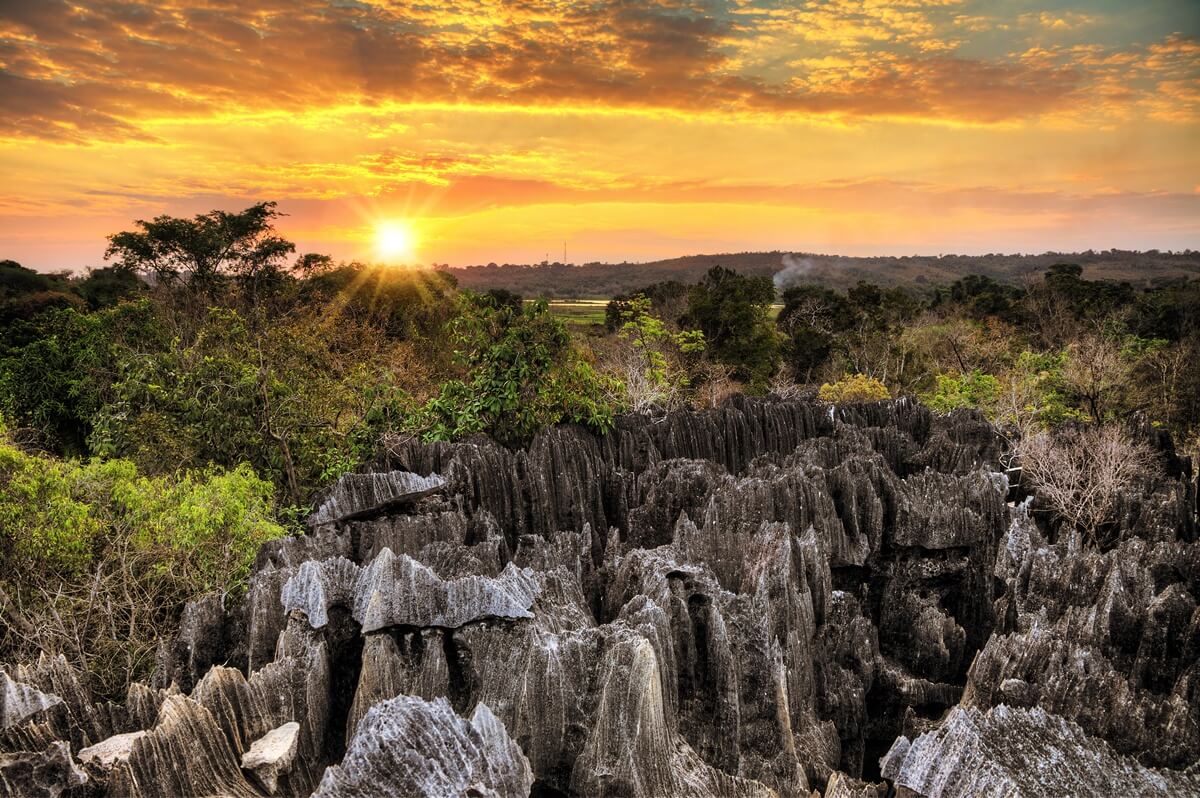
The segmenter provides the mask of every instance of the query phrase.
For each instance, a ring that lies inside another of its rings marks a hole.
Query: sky
[[[463,264],[562,260],[642,261],[688,254],[772,250],[864,255],[1200,248],[1200,4],[1194,0],[1065,3],[886,0],[675,2],[470,2],[375,0],[0,0],[0,256],[43,270],[102,267],[106,236],[160,214],[189,215],[273,199],[284,214],[278,226],[300,249],[348,259]]]

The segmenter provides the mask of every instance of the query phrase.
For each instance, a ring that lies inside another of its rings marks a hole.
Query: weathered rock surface
[[[985,712],[970,708],[955,708],[937,730],[922,735],[911,741],[900,737],[883,760],[883,775],[894,782],[901,794],[929,798],[986,798],[1006,796],[1170,796],[1180,798],[1200,794],[1200,774],[1154,770],[1116,753],[1104,741],[1088,737],[1077,725],[1039,709],[1014,709],[1001,704]]]
[[[250,750],[243,755],[241,763],[242,769],[253,773],[256,780],[269,795],[274,795],[277,791],[279,775],[291,769],[297,755],[300,727],[298,723],[291,721],[271,731],[251,744]]]
[[[360,574],[355,585],[353,615],[366,633],[389,627],[438,627],[452,629],[486,618],[520,619],[533,617],[529,610],[540,588],[530,571],[509,565],[498,578],[467,576],[445,581],[433,570],[405,555],[397,557],[386,547]]]
[[[526,758],[485,704],[478,704],[469,722],[456,714],[444,697],[431,703],[408,695],[386,700],[372,708],[361,722],[343,762],[328,769],[315,795],[324,798],[367,798],[380,795],[477,796],[492,798],[522,798],[528,795],[534,780]]]
[[[117,762],[127,762],[132,752],[135,742],[146,734],[145,730],[114,735],[101,742],[78,751],[78,760],[85,765],[93,765],[104,770],[111,769]]]
[[[43,752],[0,753],[0,790],[3,794],[28,798],[56,798],[87,782],[87,775],[74,764],[69,746],[63,742],[51,743]]]
[[[123,705],[97,703],[61,657],[10,669],[6,678],[31,690],[4,704],[0,751],[33,762],[58,740],[87,761],[89,795],[289,795],[430,794],[640,796],[841,796],[1071,793],[1073,783],[1184,794],[1200,766],[1200,549],[1191,466],[1155,437],[1169,468],[1156,484],[1123,489],[1114,548],[1097,552],[1057,529],[1012,485],[998,460],[1005,442],[977,412],[938,416],[907,400],[840,407],[738,398],[714,411],[622,420],[604,437],[568,425],[549,430],[515,451],[482,437],[455,444],[403,443],[379,459],[374,472],[343,477],[310,519],[309,535],[264,545],[240,607],[213,595],[188,606],[179,636],[162,644],[153,688],[135,684]],[[122,751],[100,766],[104,746]]]
[[[55,695],[45,693],[35,687],[12,680],[5,672],[0,671],[0,732],[16,726],[26,719],[62,703],[62,699]]]
[[[376,512],[403,502],[413,502],[442,488],[445,484],[441,477],[436,474],[421,476],[405,471],[392,471],[384,473],[352,473],[343,475],[309,520],[312,526],[342,521]]]

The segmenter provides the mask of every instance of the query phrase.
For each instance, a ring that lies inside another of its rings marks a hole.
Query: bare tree
[[[1063,378],[1067,388],[1078,397],[1080,403],[1096,423],[1101,423],[1118,405],[1122,390],[1128,382],[1131,369],[1130,363],[1121,355],[1119,343],[1096,333],[1085,333],[1067,347],[1069,355],[1063,369]]]
[[[1101,537],[1103,527],[1112,520],[1120,490],[1152,476],[1156,467],[1154,455],[1147,445],[1136,442],[1117,426],[1105,425],[1036,433],[1020,441],[1016,447],[1024,479],[1049,504],[1058,518],[1082,532],[1096,546],[1105,546],[1113,541]]]

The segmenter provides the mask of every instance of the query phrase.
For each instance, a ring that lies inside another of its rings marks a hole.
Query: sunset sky
[[[0,0],[0,255],[43,270],[103,265],[104,236],[160,213],[183,215],[274,199],[286,214],[281,230],[304,250],[365,259],[378,258],[378,229],[412,228],[417,261],[457,264],[559,260],[565,241],[570,262],[646,260],[683,254],[776,249],[851,254],[969,253],[1122,248],[1200,249],[1200,4],[1195,0],[1065,3],[881,0],[637,3],[223,0]]]

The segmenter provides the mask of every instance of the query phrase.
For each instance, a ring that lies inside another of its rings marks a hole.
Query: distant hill
[[[502,288],[530,297],[606,298],[660,281],[697,282],[710,267],[718,264],[749,275],[776,276],[777,286],[795,282],[816,282],[843,289],[863,280],[885,285],[933,285],[949,283],[967,274],[981,274],[1006,283],[1018,284],[1060,262],[1082,265],[1086,279],[1125,280],[1138,285],[1149,285],[1179,278],[1200,278],[1200,252],[1165,253],[1109,250],[1104,252],[1054,253],[1027,255],[846,257],[806,253],[760,252],[695,255],[643,263],[591,263],[578,266],[556,263],[535,265],[493,264],[449,269],[462,287],[477,290]]]

